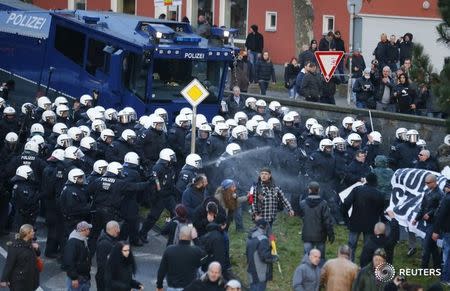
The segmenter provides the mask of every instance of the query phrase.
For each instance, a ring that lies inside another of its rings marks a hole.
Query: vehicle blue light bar
[[[97,24],[100,20],[100,18],[99,17],[83,16],[82,18],[85,22],[87,24]]]
[[[189,36],[179,36],[174,39],[176,43],[187,43],[196,44],[200,42],[201,42],[201,37]]]

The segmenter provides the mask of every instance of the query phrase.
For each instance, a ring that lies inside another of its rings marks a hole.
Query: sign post
[[[315,56],[320,68],[326,82],[329,82],[333,75],[337,67],[344,55],[344,51],[316,51]]]
[[[354,16],[359,13],[362,7],[362,0],[347,0],[347,5],[348,11],[350,15],[349,36],[349,76],[347,90],[347,102],[350,106],[351,101],[352,87],[352,66],[353,44],[353,32]]]
[[[193,108],[193,112],[191,136],[191,154],[195,152],[196,128],[196,122],[197,106],[205,99],[209,96],[209,92],[197,79],[193,79],[181,92],[182,96],[191,104]]]

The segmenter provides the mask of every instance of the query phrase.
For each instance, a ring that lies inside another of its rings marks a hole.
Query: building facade
[[[257,24],[264,37],[265,45],[265,50],[269,51],[274,63],[282,64],[297,55],[302,44],[309,42],[312,38],[319,40],[325,32],[339,30],[347,46],[349,31],[349,14],[347,8],[347,0],[194,0],[32,0],[33,4],[49,9],[68,9],[108,10],[152,17],[158,17],[164,13],[167,19],[180,20],[185,16],[189,18],[191,23],[195,26],[198,15],[205,15],[213,25],[232,27],[240,29],[236,42],[239,46],[244,44],[250,25]],[[399,36],[410,31],[414,36],[414,41],[420,42],[425,45],[425,53],[433,53],[432,60],[433,64],[438,67],[443,63],[446,47],[436,44],[437,35],[434,28],[440,21],[440,17],[437,6],[437,0],[363,0],[362,10],[357,15],[360,27],[355,36],[355,43],[354,48],[360,48],[368,61],[382,32]],[[305,24],[303,17],[305,7],[312,22]],[[299,32],[303,32],[309,36],[298,41]]]

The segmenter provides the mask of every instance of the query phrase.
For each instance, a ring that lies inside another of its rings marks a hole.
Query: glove
[[[331,244],[334,243],[335,239],[335,234],[334,233],[330,233],[328,236],[328,240]]]

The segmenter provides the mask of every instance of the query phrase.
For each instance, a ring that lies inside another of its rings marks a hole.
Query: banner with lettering
[[[425,236],[425,232],[426,222],[422,220],[418,222],[415,226],[411,223],[415,218],[420,208],[423,196],[428,191],[425,182],[425,177],[429,174],[435,174],[438,178],[438,184],[441,189],[443,189],[446,181],[446,177],[440,173],[426,170],[406,168],[404,169],[398,169],[394,174],[391,180],[392,189],[390,203],[388,210],[393,210],[400,225],[406,227],[418,236],[424,238]]]

